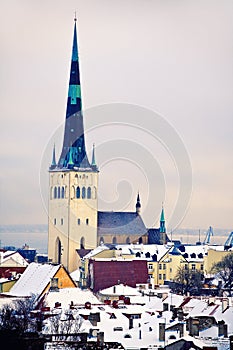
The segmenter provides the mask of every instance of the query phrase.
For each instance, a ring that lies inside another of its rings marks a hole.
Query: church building
[[[146,243],[150,240],[150,243],[165,243],[167,239],[163,209],[162,211],[159,229],[147,229],[140,214],[141,207],[139,194],[137,195],[136,208],[135,212],[110,212],[98,211],[98,180],[99,172],[95,158],[95,148],[93,148],[92,158],[90,162],[86,153],[82,106],[77,38],[76,23],[75,18],[72,54],[64,133],[63,145],[60,157],[56,162],[55,146],[53,150],[52,161],[49,171],[49,214],[48,237],[48,257],[50,262],[64,265],[70,272],[77,268],[77,251],[81,249],[93,249],[102,243],[107,244],[128,243]]]

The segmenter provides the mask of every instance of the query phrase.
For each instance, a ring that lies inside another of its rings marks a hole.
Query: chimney
[[[228,334],[228,328],[224,321],[219,321],[218,324],[218,335],[219,337],[224,336],[224,338],[227,338]]]
[[[59,291],[58,284],[58,278],[54,278],[56,277],[52,278],[51,277],[50,286],[50,291],[57,291],[55,292]]]
[[[165,341],[165,323],[159,323],[159,341]]]
[[[190,318],[189,321],[189,335],[194,336],[199,336],[199,319],[197,318]]]
[[[129,329],[132,329],[133,327],[133,318],[130,317],[129,320]]]

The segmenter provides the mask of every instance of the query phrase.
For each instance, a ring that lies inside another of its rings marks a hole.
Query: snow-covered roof
[[[34,262],[28,265],[28,266],[20,278],[14,285],[11,289],[9,293],[10,295],[19,296],[29,296],[33,294],[40,295],[50,282],[51,278],[53,278],[56,273],[60,267],[60,265],[40,264]]]
[[[140,257],[149,261],[152,260],[152,256],[155,255],[157,256],[157,261],[158,261],[173,247],[170,245],[166,245],[146,244],[138,244],[120,245],[120,244],[116,246],[117,249],[121,249],[122,250],[122,254],[124,254],[123,251],[130,251],[132,255],[133,254],[140,253]]]
[[[122,295],[127,296],[133,296],[142,295],[136,290],[138,289],[122,284],[118,284],[102,290],[99,291],[100,296],[101,295],[118,296]]]
[[[61,303],[61,307],[65,309],[69,307],[72,301],[74,305],[75,304],[80,304],[84,305],[86,302],[90,302],[92,304],[100,303],[99,301],[91,291],[87,290],[83,290],[77,287],[78,288],[69,288],[59,289],[59,291],[55,292],[55,291],[47,293],[44,300],[46,305],[53,308],[56,302]]]
[[[105,250],[109,250],[109,247],[108,247],[103,244],[100,245],[96,247],[96,248],[92,250],[87,254],[84,257],[84,259],[90,259],[92,257]]]
[[[7,266],[8,264],[12,266],[18,266],[23,267],[28,266],[29,263],[27,261],[20,253],[15,251],[11,251],[7,250],[8,251],[0,251],[0,265]]]

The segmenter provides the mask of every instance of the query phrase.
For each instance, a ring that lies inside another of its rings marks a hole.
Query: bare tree
[[[35,297],[33,294],[30,298],[25,298],[16,300],[10,304],[3,305],[0,311],[0,330],[15,331],[21,335],[28,330],[35,330],[35,325],[31,317],[30,312],[34,309]]]
[[[212,272],[217,274],[223,282],[223,286],[222,286],[227,292],[230,297],[232,295],[233,285],[233,253],[229,253],[220,261],[214,264],[212,268]]]
[[[199,295],[202,287],[203,275],[199,270],[192,270],[188,268],[183,267],[179,267],[177,271],[177,273],[174,280],[175,280],[176,284],[173,288],[175,292],[179,292],[185,295],[189,293],[192,295],[195,294],[195,295]]]

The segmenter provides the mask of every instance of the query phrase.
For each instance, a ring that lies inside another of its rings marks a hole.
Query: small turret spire
[[[56,161],[55,148],[55,144],[54,144],[52,157],[52,161],[50,167],[51,170],[56,168],[57,164]]]
[[[92,169],[96,169],[97,171],[97,168],[95,156],[95,145],[93,142],[92,156],[92,161],[91,165]]]
[[[136,213],[139,214],[140,214],[141,205],[140,200],[140,196],[138,191],[136,206]]]
[[[163,204],[162,203],[162,207],[160,219],[160,232],[165,233],[166,233],[165,223],[165,219],[164,212]]]

